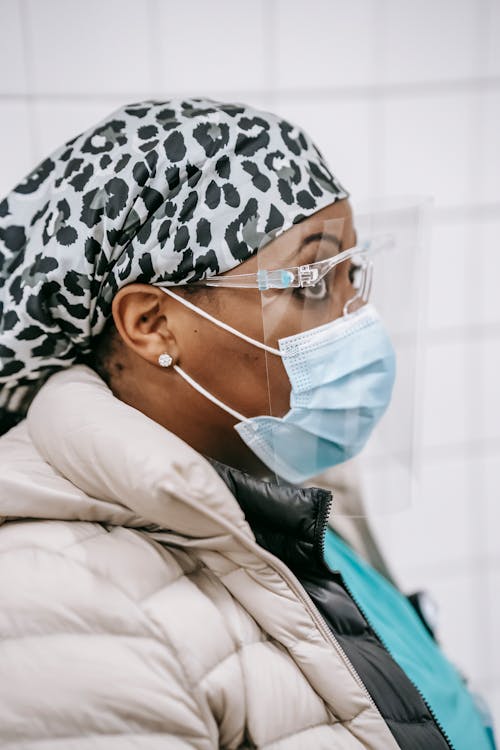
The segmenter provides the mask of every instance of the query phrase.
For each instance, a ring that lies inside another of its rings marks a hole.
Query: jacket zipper
[[[348,668],[363,692],[367,697],[370,703],[379,715],[383,719],[377,706],[368,690],[340,644],[330,629],[327,622],[321,614],[301,582],[296,577],[296,582],[303,596],[304,602],[310,610],[313,617],[317,621],[320,630],[328,641],[333,644],[338,652],[343,658]],[[322,551],[324,548],[324,539],[328,520],[333,502],[333,493],[329,492],[328,504],[323,508],[321,522],[321,539]]]
[[[259,546],[259,554],[262,559],[285,580],[309,613],[326,641],[331,644],[344,660],[345,664],[371,705],[383,720],[379,710],[371,695],[344,651],[330,629],[326,621],[323,617],[300,581],[283,561],[264,548]],[[172,534],[152,531],[147,533],[151,534],[152,538],[164,543],[172,542]],[[330,508],[334,497],[329,493],[330,497],[329,502]]]
[[[434,721],[444,738],[450,750],[455,750],[455,749],[449,737],[420,689],[410,677],[405,673],[406,677],[414,687],[422,699]],[[350,589],[340,571],[337,571],[346,590],[377,638],[392,658],[392,655],[387,645],[373,626],[369,619]],[[332,493],[330,499],[326,507],[322,517],[321,540],[321,551],[322,561],[326,568],[332,572],[326,562],[325,557],[325,543],[326,533],[330,511],[333,500]]]
[[[261,556],[292,588],[309,612],[327,642],[331,644],[344,660],[346,666],[370,704],[387,726],[385,720],[370,693],[340,644],[330,629],[327,622],[323,617],[306,590],[299,580],[290,570],[280,559],[260,547]],[[321,548],[323,554],[326,528],[333,500],[333,492],[328,492],[329,497],[328,502],[322,511],[321,526]],[[267,554],[271,556],[272,560],[266,560]],[[449,743],[450,750],[456,749]],[[436,719],[436,724],[441,728]],[[433,715],[429,706],[429,712]],[[423,701],[427,704],[423,696]]]

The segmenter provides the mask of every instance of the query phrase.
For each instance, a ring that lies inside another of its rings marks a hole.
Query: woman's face
[[[196,391],[171,368],[163,369],[157,364],[158,355],[166,351],[186,373],[220,401],[247,417],[268,414],[281,417],[289,410],[290,384],[280,357],[264,351],[207,320],[153,286],[132,283],[118,292],[113,303],[115,322],[130,355],[130,362],[123,372],[135,377],[136,393],[122,377],[122,394],[117,379],[115,392],[120,397],[143,411],[203,453],[241,468],[256,472],[262,467],[233,429],[236,420]],[[174,292],[248,337],[277,348],[279,339],[327,322],[341,315],[345,304],[355,293],[349,275],[350,262],[336,267],[334,285],[319,284],[316,289],[274,290],[264,292],[254,289],[203,287],[176,287]],[[333,255],[356,244],[350,202],[345,198],[328,206],[289,229],[249,259],[224,275],[228,276],[302,265]],[[137,300],[143,299],[148,321],[138,333],[141,304],[134,305],[133,289],[137,287]],[[156,309],[146,304],[145,288],[151,290],[157,299]],[[147,347],[143,339],[150,335]]]

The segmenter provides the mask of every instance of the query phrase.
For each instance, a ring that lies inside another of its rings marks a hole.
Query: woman
[[[403,594],[392,583],[367,528],[363,536],[375,570],[327,525],[332,495],[324,489],[299,487],[306,479],[358,453],[389,401],[394,375],[392,348],[377,313],[357,291],[351,260],[333,260],[357,241],[347,194],[305,132],[278,117],[246,106],[200,99],[141,102],[125,106],[56,150],[0,203],[1,350],[0,528],[1,664],[0,736],[4,747],[19,748],[335,748],[490,748],[487,732],[465,686]],[[349,430],[324,409],[325,399],[345,396],[345,382],[356,383],[367,418]],[[333,340],[343,363],[371,350],[361,376],[354,365],[335,383],[328,353]],[[376,632],[374,621],[401,636],[390,645]],[[301,378],[307,378],[319,404],[304,403]],[[318,272],[313,280],[300,275],[305,267]],[[422,668],[415,680],[413,652]]]

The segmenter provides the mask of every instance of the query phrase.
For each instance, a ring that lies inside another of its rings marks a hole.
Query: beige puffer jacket
[[[284,563],[258,545],[238,503],[208,462],[181,440],[112,395],[105,383],[90,369],[80,364],[53,375],[37,394],[26,419],[0,438],[0,740],[0,747],[28,750],[119,750],[243,748],[337,750],[391,750],[398,746],[359,678],[303,588]]]

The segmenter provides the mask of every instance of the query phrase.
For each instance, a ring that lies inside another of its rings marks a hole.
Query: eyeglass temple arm
[[[360,252],[376,253],[384,249],[393,248],[395,244],[392,235],[383,235],[380,237],[359,243],[355,246],[347,249],[337,256],[323,262],[321,270],[313,264],[309,264],[283,269],[269,270],[261,269],[255,273],[218,276],[217,275],[192,283],[205,286],[241,288],[258,288],[261,292],[274,288],[279,289],[294,288],[314,285],[336,265],[344,261],[349,257]]]
[[[272,289],[280,289],[295,288],[313,285],[338,263],[337,258],[333,258],[331,262],[321,261],[322,265],[321,269],[314,264],[305,264],[301,266],[273,270],[261,269],[253,274],[247,274],[220,276],[215,276],[193,283],[205,286],[215,286],[239,288],[257,288],[261,291]]]

